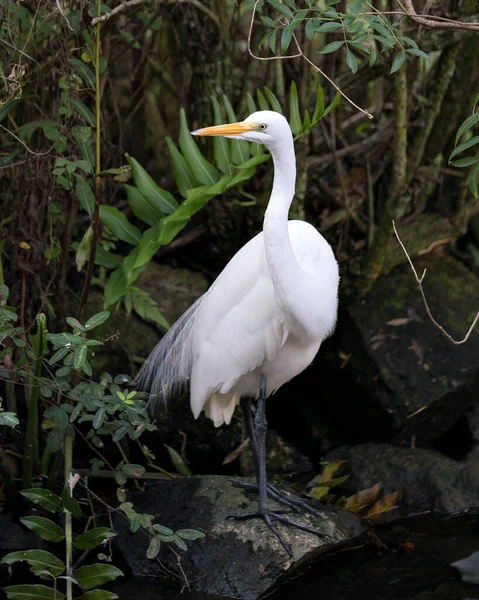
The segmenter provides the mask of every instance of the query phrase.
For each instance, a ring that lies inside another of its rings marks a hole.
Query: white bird
[[[249,417],[249,433],[256,458],[259,498],[258,512],[244,517],[261,516],[291,556],[291,550],[273,524],[275,520],[317,533],[317,531],[294,522],[267,507],[267,495],[291,505],[276,489],[266,483],[265,446],[266,423],[264,400],[285,383],[300,373],[312,362],[322,343],[333,331],[336,323],[339,276],[337,263],[330,245],[312,225],[300,220],[288,220],[288,214],[295,192],[296,167],[292,132],[286,119],[277,112],[259,110],[242,122],[204,128],[191,133],[198,136],[224,136],[263,144],[271,151],[274,167],[274,182],[263,224],[263,230],[236,253],[207,292],[190,307],[161,340],[141,369],[134,383],[137,388],[150,392],[150,404],[169,397],[189,381],[191,409],[196,419],[202,411],[218,426],[230,422],[236,405],[242,397],[259,398],[254,425]],[[295,505],[308,508],[303,501],[298,501]]]

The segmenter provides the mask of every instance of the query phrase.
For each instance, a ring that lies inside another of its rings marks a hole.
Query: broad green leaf
[[[80,518],[83,513],[81,507],[75,498],[72,497],[68,488],[64,487],[62,494],[62,499],[65,510],[67,510],[72,513],[74,517]],[[69,421],[73,422],[75,420],[73,417],[73,411]],[[81,409],[81,405],[76,405],[80,406]]]
[[[455,145],[457,145],[458,141],[465,133],[479,122],[479,112],[477,112],[468,117],[462,124],[457,131],[455,141]]]
[[[62,509],[62,502],[60,497],[48,490],[40,488],[33,488],[29,489],[21,490],[20,493],[34,504],[38,505],[51,513],[58,512]]]
[[[109,318],[111,313],[108,311],[103,311],[94,315],[86,321],[84,326],[86,331],[89,331],[97,327],[103,323]]]
[[[76,174],[76,179],[75,192],[82,208],[87,212],[91,219],[93,218],[95,206],[95,197],[89,183],[83,176]]]
[[[84,533],[77,536],[74,540],[74,546],[81,550],[91,549],[96,547],[100,545],[105,541],[116,536],[117,534],[114,530],[106,527],[99,527],[90,530]]]
[[[179,144],[182,154],[195,178],[202,184],[213,184],[219,179],[219,173],[215,166],[208,162],[203,156],[189,130],[184,109],[180,109],[180,121]]]
[[[90,225],[85,232],[79,244],[77,245],[75,257],[75,261],[78,272],[81,272],[85,264],[90,260],[93,237],[94,237],[93,227]]]
[[[391,71],[390,69],[390,74],[391,74],[399,70],[404,63],[406,59],[406,53],[402,50],[395,58],[392,64]]]
[[[126,154],[127,160],[131,167],[134,180],[137,187],[141,193],[155,209],[163,214],[170,214],[179,206],[174,197],[167,191],[160,188],[152,178],[140,164],[136,159]]]
[[[479,164],[472,169],[468,179],[469,187],[473,195],[477,200],[479,197]]]
[[[159,225],[148,229],[144,232],[141,240],[137,247],[132,250],[128,256],[124,259],[122,267],[124,278],[128,286],[135,281],[140,274],[146,267],[153,257],[161,245],[158,241],[158,237]],[[176,211],[169,216],[176,215]]]
[[[95,264],[106,267],[112,269],[121,266],[123,263],[124,258],[123,257],[110,252],[104,250],[102,246],[97,246],[95,256]]]
[[[230,145],[230,154],[232,162],[235,165],[241,164],[249,158],[251,144],[246,141],[230,139],[229,141]],[[231,104],[227,96],[223,93],[222,98],[223,102],[229,122],[237,122],[238,120]]]
[[[348,47],[346,54],[347,64],[350,69],[353,73],[356,73],[358,69],[358,63],[356,58],[352,52],[351,52]]]
[[[292,38],[294,31],[294,22],[287,24],[284,28],[282,32],[281,39],[281,48],[282,52],[284,52],[289,48]]]
[[[130,223],[124,213],[112,206],[100,205],[100,209],[99,214],[101,223],[105,226],[119,239],[132,245],[136,246],[141,239],[141,232],[137,227]]]
[[[93,168],[94,160],[91,146],[92,136],[92,130],[89,126],[76,126],[72,127],[71,132],[72,136],[77,143],[81,155],[83,159],[87,164],[84,170],[89,173],[93,173]]]
[[[103,584],[114,580],[123,575],[122,571],[112,565],[102,564],[96,564],[80,567],[74,571],[73,576],[76,580],[82,589],[87,590],[98,587]]]
[[[215,162],[222,173],[231,174],[232,172],[231,168],[228,141],[225,137],[219,136],[215,136],[213,139],[213,143]],[[214,125],[218,125],[223,124],[223,120],[220,106],[217,100],[214,96],[211,96],[211,100],[213,108],[214,118]]]
[[[456,147],[451,153],[449,158],[449,162],[458,154],[471,147],[479,144],[479,136],[474,136],[474,137]]]
[[[256,112],[257,110],[257,108],[254,100],[252,96],[248,91],[247,94],[247,104],[250,114]]]
[[[268,3],[274,7],[277,11],[285,16],[289,19],[293,19],[294,15],[290,9],[284,4],[282,3],[278,0],[268,0]]]
[[[270,108],[264,96],[261,91],[262,90],[257,89],[257,94],[259,109],[262,110],[269,110]]]
[[[40,571],[47,571],[53,575],[53,577],[58,577],[64,572],[65,566],[63,562],[49,552],[41,550],[27,550],[25,551],[21,551],[9,553],[0,561],[0,564],[12,565],[13,563],[24,561],[28,563],[34,573],[38,575]]]
[[[309,112],[306,108],[304,115],[302,126],[302,132],[308,132],[311,128],[311,119],[309,115]]]
[[[199,182],[194,177],[183,156],[176,146],[172,141],[170,137],[166,137],[166,141],[170,157],[171,166],[177,187],[180,193],[184,198],[187,194],[187,190],[199,185]]]
[[[74,600],[115,600],[120,597],[116,594],[105,590],[98,589],[92,590],[87,592],[81,596]]]
[[[315,31],[321,33],[326,33],[336,31],[342,28],[341,24],[336,22],[326,22],[317,27],[315,27]],[[333,51],[335,50],[330,50]]]
[[[300,114],[298,97],[296,83],[292,80],[290,90],[290,123],[291,129],[294,135],[298,135],[301,131],[302,127],[302,122]]]
[[[114,305],[118,300],[124,296],[127,291],[127,284],[125,279],[124,279],[122,266],[112,272],[104,289],[104,306],[108,308]]]
[[[169,535],[173,535],[174,533],[172,529],[167,527],[160,524],[156,524],[153,526],[154,530],[158,532],[159,534],[164,536]]]
[[[248,160],[244,163],[240,165],[238,165],[238,169],[250,169],[250,168],[258,165],[263,163],[267,161],[271,158],[270,154],[263,153],[253,157]]]
[[[369,66],[373,66],[375,64],[377,57],[377,53],[376,48],[374,43],[371,43],[369,47]]]
[[[34,585],[15,585],[4,588],[8,600],[64,600],[66,596],[57,590],[56,591],[52,588],[39,584]]]
[[[269,88],[265,86],[264,89],[266,95],[269,101],[271,106],[274,111],[280,113],[278,114],[283,114],[283,111],[281,105],[279,101],[275,95]]]
[[[187,551],[188,549],[187,545],[186,544],[182,538],[176,535],[173,536],[173,541],[176,545],[179,548],[184,551]]]
[[[344,40],[338,40],[330,43],[326,45],[323,49],[318,52],[321,54],[326,54],[334,52],[341,48],[344,44]]]
[[[69,354],[70,350],[68,347],[63,347],[58,350],[49,360],[49,364],[53,365],[54,364],[58,362],[64,358]]]
[[[307,39],[310,41],[313,39],[315,32],[314,22],[311,18],[310,20],[308,20],[305,27],[305,31]]]
[[[134,464],[125,464],[122,468],[123,472],[127,474],[126,475],[137,478],[141,478],[144,474],[146,470],[142,465]]]
[[[477,163],[479,163],[479,157],[466,157],[461,159],[453,161],[450,161],[449,165],[456,167],[466,167],[471,166]]]
[[[95,89],[95,76],[92,70],[81,60],[72,57],[69,61],[71,65],[72,65],[83,80],[91,89]]]
[[[146,555],[148,559],[154,559],[158,554],[160,550],[161,546],[161,541],[158,536],[154,537],[150,539],[149,547],[148,547]]]
[[[186,463],[177,451],[173,448],[165,444],[165,448],[166,447],[171,460],[174,466],[179,473],[184,476],[191,476],[192,472]]]
[[[430,59],[429,55],[422,51],[416,48],[412,48],[405,51],[408,53],[414,55],[430,62],[431,59]]]
[[[73,365],[73,369],[77,370],[81,369],[83,365],[86,361],[88,354],[88,348],[86,345],[82,345],[77,347],[74,354]]]
[[[130,185],[124,184],[123,187],[125,189],[130,207],[133,213],[137,218],[151,226],[155,226],[164,215],[165,214],[155,209],[146,199],[141,193],[138,188]]]
[[[55,523],[49,519],[35,516],[20,517],[20,521],[27,527],[39,535],[43,539],[53,542],[61,542],[65,537],[63,530]]]
[[[175,532],[177,536],[178,536],[186,540],[192,541],[204,538],[205,534],[200,531],[192,529],[182,529]]]
[[[92,127],[96,126],[95,125],[95,118],[91,110],[82,102],[78,100],[73,98],[69,98],[68,102],[80,116],[82,118]]]
[[[312,119],[313,124],[320,120],[323,117],[325,108],[324,97],[324,91],[321,85],[318,84],[318,86],[315,106]]]

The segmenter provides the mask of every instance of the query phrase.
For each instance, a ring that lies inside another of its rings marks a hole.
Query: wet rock
[[[189,543],[189,552],[181,552],[181,567],[192,588],[222,597],[253,600],[285,581],[320,555],[337,550],[356,540],[365,530],[357,516],[328,506],[321,508],[323,515],[317,518],[310,515],[294,515],[297,520],[319,529],[328,536],[321,538],[309,533],[279,525],[279,529],[293,549],[294,559],[290,559],[277,540],[261,520],[241,521],[226,518],[230,515],[254,511],[257,505],[255,497],[231,485],[225,477],[205,476],[172,480],[149,486],[145,493],[129,495],[136,511],[154,514],[158,522],[173,529],[190,528],[204,532],[206,537],[202,540]],[[126,521],[118,519],[115,525],[120,534],[117,539],[121,550],[134,575],[138,577],[166,577],[165,572],[157,562],[145,558],[148,540],[141,532],[130,535]],[[175,554],[163,547],[159,558],[168,569],[178,572],[178,565]]]
[[[408,449],[382,444],[369,443],[356,446],[350,449],[347,455],[347,469],[351,474],[347,482],[348,490],[353,493],[381,482],[384,495],[400,490],[402,494],[400,505],[406,507],[409,512],[430,511],[436,514],[451,515],[479,509],[479,462],[475,459],[456,461],[433,450],[416,448]]]
[[[325,395],[329,407],[344,424],[367,440],[422,445],[446,432],[473,403],[479,394],[479,371],[477,359],[479,352],[479,328],[474,331],[466,344],[457,346],[446,339],[427,317],[419,291],[409,266],[404,265],[379,278],[371,291],[363,301],[347,307],[340,315],[335,339],[337,376]],[[462,339],[476,313],[479,294],[479,280],[461,263],[446,253],[421,257],[416,262],[417,272],[421,274],[428,269],[423,284],[432,313],[438,322],[456,339]]]

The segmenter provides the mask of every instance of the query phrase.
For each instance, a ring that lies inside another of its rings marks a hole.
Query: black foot
[[[294,557],[291,546],[286,542],[281,534],[272,522],[277,521],[284,524],[316,535],[319,537],[325,537],[325,534],[315,529],[292,520],[282,515],[284,511],[280,509],[274,511],[267,508],[254,513],[248,513],[240,515],[232,515],[227,518],[233,518],[237,520],[247,520],[253,518],[261,518],[279,541],[291,559]]]
[[[317,517],[322,516],[322,513],[311,506],[304,500],[298,497],[280,490],[275,486],[271,484],[267,484],[267,493],[269,497],[279,503],[286,505],[294,512],[298,513],[302,510],[307,512]],[[236,487],[258,492],[258,485],[254,483],[231,480],[231,483]]]

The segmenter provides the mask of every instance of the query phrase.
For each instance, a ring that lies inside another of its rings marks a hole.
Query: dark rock
[[[340,314],[335,342],[337,350],[336,367],[338,375],[325,394],[330,409],[345,426],[368,440],[410,444],[412,439],[419,446],[439,436],[449,429],[473,403],[479,394],[479,372],[477,358],[479,351],[479,329],[474,331],[466,344],[457,346],[446,339],[427,317],[419,291],[409,266],[404,265],[379,278],[371,291],[363,301],[349,306]],[[429,255],[416,260],[416,271],[421,274],[428,269],[423,284],[432,313],[437,321],[457,340],[463,337],[476,313],[479,294],[479,280],[461,263],[449,255],[443,253],[436,256]]]
[[[365,527],[355,515],[327,506],[322,509],[324,514],[318,518],[307,515],[294,515],[297,520],[319,529],[328,536],[323,538],[278,524],[278,528],[294,550],[294,560],[290,559],[277,540],[261,520],[239,521],[227,519],[229,515],[254,511],[257,505],[254,497],[231,485],[227,479],[215,475],[177,479],[152,485],[143,493],[130,495],[128,500],[133,502],[136,511],[155,515],[157,522],[176,530],[182,528],[198,529],[206,534],[203,540],[190,543],[188,553],[181,553],[181,567],[192,588],[223,597],[253,600],[286,580],[319,556],[343,547],[360,537]],[[130,535],[126,521],[117,518],[115,528],[119,531],[118,544],[134,575],[138,577],[167,577],[157,562],[146,560],[147,537],[140,532]],[[178,564],[174,553],[163,547],[160,556],[162,563],[178,573]]]
[[[370,487],[378,482],[382,483],[384,495],[400,490],[402,494],[401,505],[407,507],[409,512],[430,511],[436,514],[451,515],[479,509],[479,462],[475,459],[456,461],[435,451],[417,448],[408,449],[382,444],[369,443],[356,446],[350,449],[347,458],[347,468],[351,475],[347,482],[348,490],[352,493]]]
[[[7,515],[0,515],[0,552],[2,555],[10,552],[38,547],[39,547],[39,539],[41,548],[44,545],[41,541],[35,534],[19,524],[13,522],[11,516]]]

